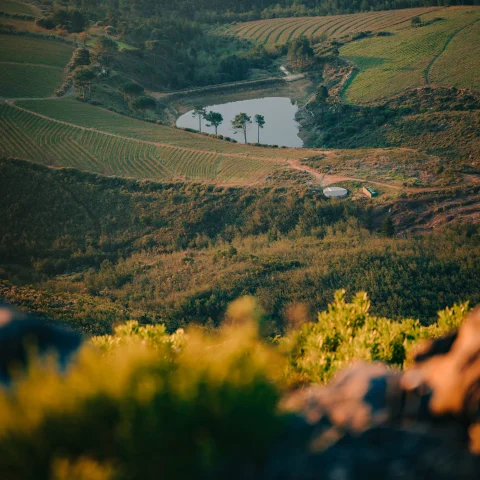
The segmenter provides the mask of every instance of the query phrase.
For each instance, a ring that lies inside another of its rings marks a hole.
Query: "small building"
[[[376,197],[378,194],[378,192],[368,186],[363,186],[362,191],[367,197],[372,198]]]
[[[345,198],[348,194],[348,190],[344,188],[340,187],[328,187],[323,190],[323,194],[328,198]]]

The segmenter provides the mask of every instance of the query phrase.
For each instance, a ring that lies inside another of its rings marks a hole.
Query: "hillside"
[[[191,322],[220,324],[227,303],[244,294],[255,295],[269,316],[270,331],[282,331],[290,308],[298,302],[304,304],[305,315],[325,306],[337,288],[346,288],[349,292],[365,289],[375,302],[375,312],[381,315],[417,317],[428,323],[440,308],[459,300],[480,301],[475,272],[479,270],[478,225],[453,226],[426,236],[405,235],[419,221],[441,225],[447,215],[461,217],[478,203],[479,188],[457,188],[444,192],[432,191],[428,197],[412,194],[407,197],[371,203],[365,200],[331,202],[305,186],[286,188],[284,182],[268,187],[230,189],[189,183],[179,184],[141,182],[84,173],[74,169],[51,169],[16,160],[3,160],[0,164],[4,186],[0,211],[3,219],[0,249],[0,275],[14,284],[2,284],[0,295],[13,303],[54,318],[68,320],[78,328],[90,333],[104,333],[123,318],[165,322],[172,329]],[[385,228],[388,209],[392,210],[393,226],[391,231]]]
[[[378,102],[386,99],[404,90],[427,85],[445,87],[467,88],[480,91],[480,65],[476,53],[480,48],[480,8],[457,7],[435,11],[424,15],[420,19],[426,24],[418,27],[408,24],[385,30],[393,34],[386,37],[374,37],[355,41],[340,48],[340,55],[354,63],[359,68],[343,93],[346,100],[355,103]]]
[[[376,152],[372,150],[357,150],[352,158],[351,152],[282,148],[265,148],[233,143],[173,128],[141,121],[120,115],[70,99],[60,100],[24,101],[18,102],[19,109],[6,103],[0,106],[0,119],[4,128],[11,133],[0,140],[0,151],[3,155],[21,158],[52,166],[66,166],[103,174],[155,180],[191,180],[234,185],[261,183],[276,172],[294,173],[299,171],[313,177],[314,184],[329,184],[350,179],[386,182],[391,182],[393,187],[401,186],[403,182],[418,184],[445,184],[446,177],[435,173],[441,159],[399,149],[392,149],[387,152]],[[319,159],[313,171],[299,161],[310,157]],[[359,161],[370,167],[365,169],[351,168]],[[419,179],[426,168],[429,173],[429,180]],[[301,174],[297,181],[303,181]]]
[[[135,140],[133,131],[128,137],[74,126],[32,115],[28,112],[4,105],[0,107],[0,116],[5,129],[10,134],[1,140],[1,150],[3,154],[31,160],[48,165],[73,167],[103,174],[157,180],[170,180],[177,179],[232,183],[249,183],[264,179],[267,174],[274,171],[278,163],[275,159],[267,159],[230,154],[215,153],[214,149],[203,151],[200,144],[197,148],[172,145],[174,139],[167,143]],[[156,126],[144,129],[149,133],[155,130]],[[164,128],[162,130],[171,130],[175,138],[176,130]],[[195,144],[193,137],[189,144]]]
[[[15,14],[35,16],[39,13],[39,9],[35,7],[31,4],[20,2],[22,1],[8,0],[0,0],[0,12],[10,14]]]
[[[431,7],[429,8],[421,8],[384,11],[365,13],[359,13],[347,15],[336,15],[320,17],[286,18],[273,19],[242,23],[221,31],[225,34],[237,36],[256,42],[267,44],[283,44],[301,36],[305,36],[314,40],[319,39],[323,40],[330,39],[362,31],[380,31],[387,30],[395,26],[406,24],[415,16],[420,16],[438,9]]]
[[[10,101],[0,104],[0,125],[7,134],[0,137],[0,154],[11,159],[2,161],[5,178],[11,178],[3,207],[8,220],[2,240],[3,272],[3,296],[59,319],[67,304],[74,312],[71,316],[85,331],[106,332],[128,306],[128,318],[163,319],[170,329],[191,321],[219,324],[228,302],[245,293],[256,294],[271,317],[273,332],[282,330],[289,305],[301,299],[310,311],[326,306],[325,300],[336,288],[367,289],[384,315],[417,316],[428,322],[438,309],[459,299],[477,301],[477,292],[471,280],[479,254],[472,246],[478,235],[475,225],[467,228],[456,251],[453,238],[460,235],[456,222],[478,224],[478,100],[476,93],[448,88],[411,89],[394,96],[394,82],[384,80],[392,90],[383,104],[362,106],[344,102],[362,79],[362,69],[346,83],[342,54],[313,65],[304,82],[322,81],[329,93],[326,99],[312,97],[300,115],[307,144],[330,148],[278,148],[239,144],[228,139],[186,131],[153,121],[157,112],[144,121],[101,108],[96,100],[82,102],[72,97]],[[332,24],[324,29],[315,24],[320,35],[317,56],[339,35],[344,49],[357,48],[366,42],[393,41],[404,46],[412,62],[428,68],[428,78],[438,75],[437,61],[448,61],[449,46],[475,37],[477,8],[453,8],[392,11],[328,17]],[[93,89],[119,97],[126,113],[133,114],[120,90],[125,64],[104,61],[109,75],[98,75]],[[19,35],[2,49],[3,59],[31,64],[39,50],[27,48],[33,39]],[[73,51],[67,44],[40,39],[47,46],[38,58],[48,66],[61,69]],[[320,192],[327,185],[342,185],[350,191],[347,201],[328,201]],[[359,39],[350,33],[374,26],[391,30],[392,35]],[[419,288],[414,301],[404,301],[395,290],[411,291],[412,283]],[[440,227],[447,227],[445,240],[439,233],[431,240],[417,235]],[[360,190],[368,182],[381,195],[368,201]],[[400,86],[405,66],[400,62],[397,69],[387,69]],[[475,70],[475,58],[465,48],[460,58]],[[88,313],[92,308],[99,314],[96,327],[88,326]],[[412,27],[410,19],[420,12],[425,25]],[[132,54],[137,66],[147,61],[144,52]],[[168,108],[168,95],[159,96],[161,108]],[[305,27],[288,30],[291,39]],[[14,284],[34,286],[17,291]],[[356,259],[346,266],[344,256]],[[444,20],[431,22],[440,12]],[[283,19],[301,23],[305,18]],[[95,36],[105,31],[97,26]],[[13,45],[22,47],[18,56]]]
[[[0,64],[2,71],[0,78],[0,97],[6,98],[39,97],[46,97],[53,96],[54,90],[62,84],[64,76],[64,69],[74,51],[73,47],[60,42],[37,38],[32,38],[13,35],[1,35],[0,50]]]
[[[125,0],[0,0],[0,480],[478,480],[480,457],[480,5],[440,6],[437,0]]]

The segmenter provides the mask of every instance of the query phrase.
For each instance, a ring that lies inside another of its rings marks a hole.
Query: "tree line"
[[[478,5],[480,0],[214,0],[178,0],[174,2],[167,0],[70,0],[69,4],[70,8],[80,11],[86,16],[98,20],[102,15],[115,16],[148,18],[153,16],[191,19],[203,23],[222,23],[236,21],[248,21],[268,18],[291,17],[338,14],[419,7],[461,5]],[[50,0],[43,0],[45,3]]]
[[[198,118],[199,124],[199,132],[202,132],[202,120],[207,120],[207,127],[215,127],[215,134],[217,135],[219,126],[223,123],[224,119],[222,113],[211,111],[207,112],[204,106],[200,105],[197,105],[192,112],[192,116]],[[252,117],[242,112],[235,116],[231,123],[234,133],[241,132],[243,133],[245,145],[248,143],[247,136],[247,132],[248,126],[252,124]],[[260,143],[260,129],[263,129],[266,122],[264,116],[260,114],[256,114],[254,117],[254,121],[257,126],[257,143]]]

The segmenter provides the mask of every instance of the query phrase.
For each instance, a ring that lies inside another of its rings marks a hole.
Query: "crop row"
[[[477,24],[471,25],[480,15],[480,8],[474,13],[461,9],[442,11],[443,20],[434,22],[421,28],[407,28],[398,30],[395,36],[370,38],[348,44],[340,49],[340,54],[357,64],[359,71],[346,92],[347,99],[354,102],[366,102],[375,101],[395,94],[405,89],[422,86],[428,81],[446,86],[471,87],[478,83],[478,56],[473,46],[478,40],[478,31],[474,31]],[[463,60],[463,68],[459,69],[457,64]]]
[[[61,85],[63,78],[63,70],[60,68],[47,67],[39,65],[29,65],[18,63],[0,63],[0,97],[7,98],[26,98],[47,97],[52,95],[56,88]]]
[[[21,158],[52,166],[71,167],[103,174],[157,180],[170,180],[174,178],[187,180],[250,183],[260,178],[275,168],[275,162],[243,157],[232,157],[212,152],[156,145],[152,143],[107,134],[92,130],[67,125],[61,122],[49,120],[5,104],[0,104],[0,128],[3,133],[0,139],[0,155]]]
[[[153,142],[168,144],[173,146],[203,150],[217,153],[251,155],[262,157],[282,157],[286,155],[300,159],[305,154],[300,150],[276,151],[271,149],[259,148],[241,144],[218,140],[211,137],[185,131],[167,126],[153,124],[117,114],[108,110],[77,101],[69,97],[61,100],[49,100],[22,101],[16,102],[19,106],[48,117],[83,127],[91,128],[113,134]]]
[[[445,50],[433,64],[431,68],[429,78],[432,84],[444,86],[451,86],[467,88],[474,90],[480,90],[480,56],[478,53],[480,50],[480,21],[477,21],[454,35]]]
[[[261,20],[238,25],[230,29],[227,33],[247,38],[262,43],[282,44],[303,35],[314,38],[324,34],[329,38],[340,36],[358,31],[373,30],[378,30],[406,22],[415,16],[421,15],[433,10],[433,8],[416,8],[410,9],[330,16],[324,17],[307,17],[283,19]]]

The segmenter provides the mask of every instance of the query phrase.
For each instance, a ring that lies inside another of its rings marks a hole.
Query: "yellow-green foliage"
[[[35,363],[30,369],[26,378],[18,381],[10,392],[0,392],[0,479],[49,480],[159,479],[208,478],[214,473],[221,478],[221,469],[236,461],[242,467],[246,459],[254,460],[264,454],[268,443],[281,425],[281,419],[276,412],[279,389],[275,382],[278,361],[272,351],[259,341],[255,323],[251,320],[234,326],[229,326],[210,336],[191,330],[184,341],[182,331],[170,337],[162,327],[140,327],[130,324],[117,330],[115,337],[96,338],[92,341],[99,349],[87,347],[82,350],[76,363],[66,374],[56,373],[52,367]],[[243,319],[241,300],[235,309],[241,312],[236,317]]]
[[[334,374],[354,360],[379,361],[401,368],[407,360],[407,352],[411,350],[412,345],[422,339],[441,335],[458,326],[467,311],[467,304],[458,305],[439,313],[439,322],[426,328],[416,320],[408,319],[396,322],[368,314],[370,303],[365,293],[358,293],[349,304],[345,300],[345,291],[336,291],[334,302],[330,304],[327,312],[319,313],[317,322],[304,324],[300,329],[292,332],[286,337],[280,340],[280,348],[287,353],[289,360],[285,375],[288,384],[323,383],[329,380]]]
[[[140,326],[138,321],[129,321],[115,328],[115,335],[107,335],[94,337],[91,343],[105,353],[109,353],[114,351],[118,348],[137,344],[138,343],[158,351],[162,351],[166,348],[173,352],[178,352],[184,347],[186,337],[183,329],[178,329],[174,334],[168,334],[164,324]]]
[[[446,9],[422,15],[421,20],[430,24],[420,27],[414,27],[410,25],[402,25],[391,30],[393,35],[386,37],[373,37],[347,44],[340,49],[340,55],[349,59],[357,65],[359,70],[346,91],[346,98],[353,102],[364,102],[377,101],[400,92],[405,89],[417,87],[437,81],[443,86],[471,87],[476,84],[479,74],[476,60],[470,65],[470,60],[476,58],[475,49],[471,43],[471,32],[467,29],[480,19],[480,7],[460,7],[458,8]],[[457,54],[463,59],[464,68],[460,69],[456,61],[445,61],[442,56],[447,55],[446,59],[456,58]],[[441,74],[437,73],[436,61],[441,61]],[[440,17],[438,21],[433,20]]]
[[[364,293],[357,294],[350,304],[345,301],[345,292],[339,291],[327,311],[320,314],[316,323],[308,323],[274,344],[258,337],[262,314],[251,297],[239,299],[228,308],[226,324],[217,331],[209,334],[193,329],[168,334],[163,325],[143,326],[133,321],[117,328],[115,334],[94,338],[80,352],[74,364],[63,374],[55,370],[53,359],[32,362],[27,373],[16,380],[8,391],[0,389],[0,478],[11,480],[123,480],[222,478],[228,469],[249,468],[265,454],[269,443],[282,427],[285,418],[277,411],[277,402],[285,387],[298,383],[323,382],[354,359],[381,360],[396,366],[404,364],[406,350],[417,340],[445,332],[458,325],[466,312],[466,304],[440,312],[438,324],[425,328],[413,320],[394,322],[368,315],[369,301]]]
[[[225,33],[245,38],[266,44],[282,44],[301,36],[309,37],[314,39],[318,37],[333,38],[359,31],[368,31],[382,30],[392,26],[406,23],[413,17],[434,10],[430,8],[419,8],[340,15],[317,17],[282,18],[254,21],[240,24],[229,29]]]

